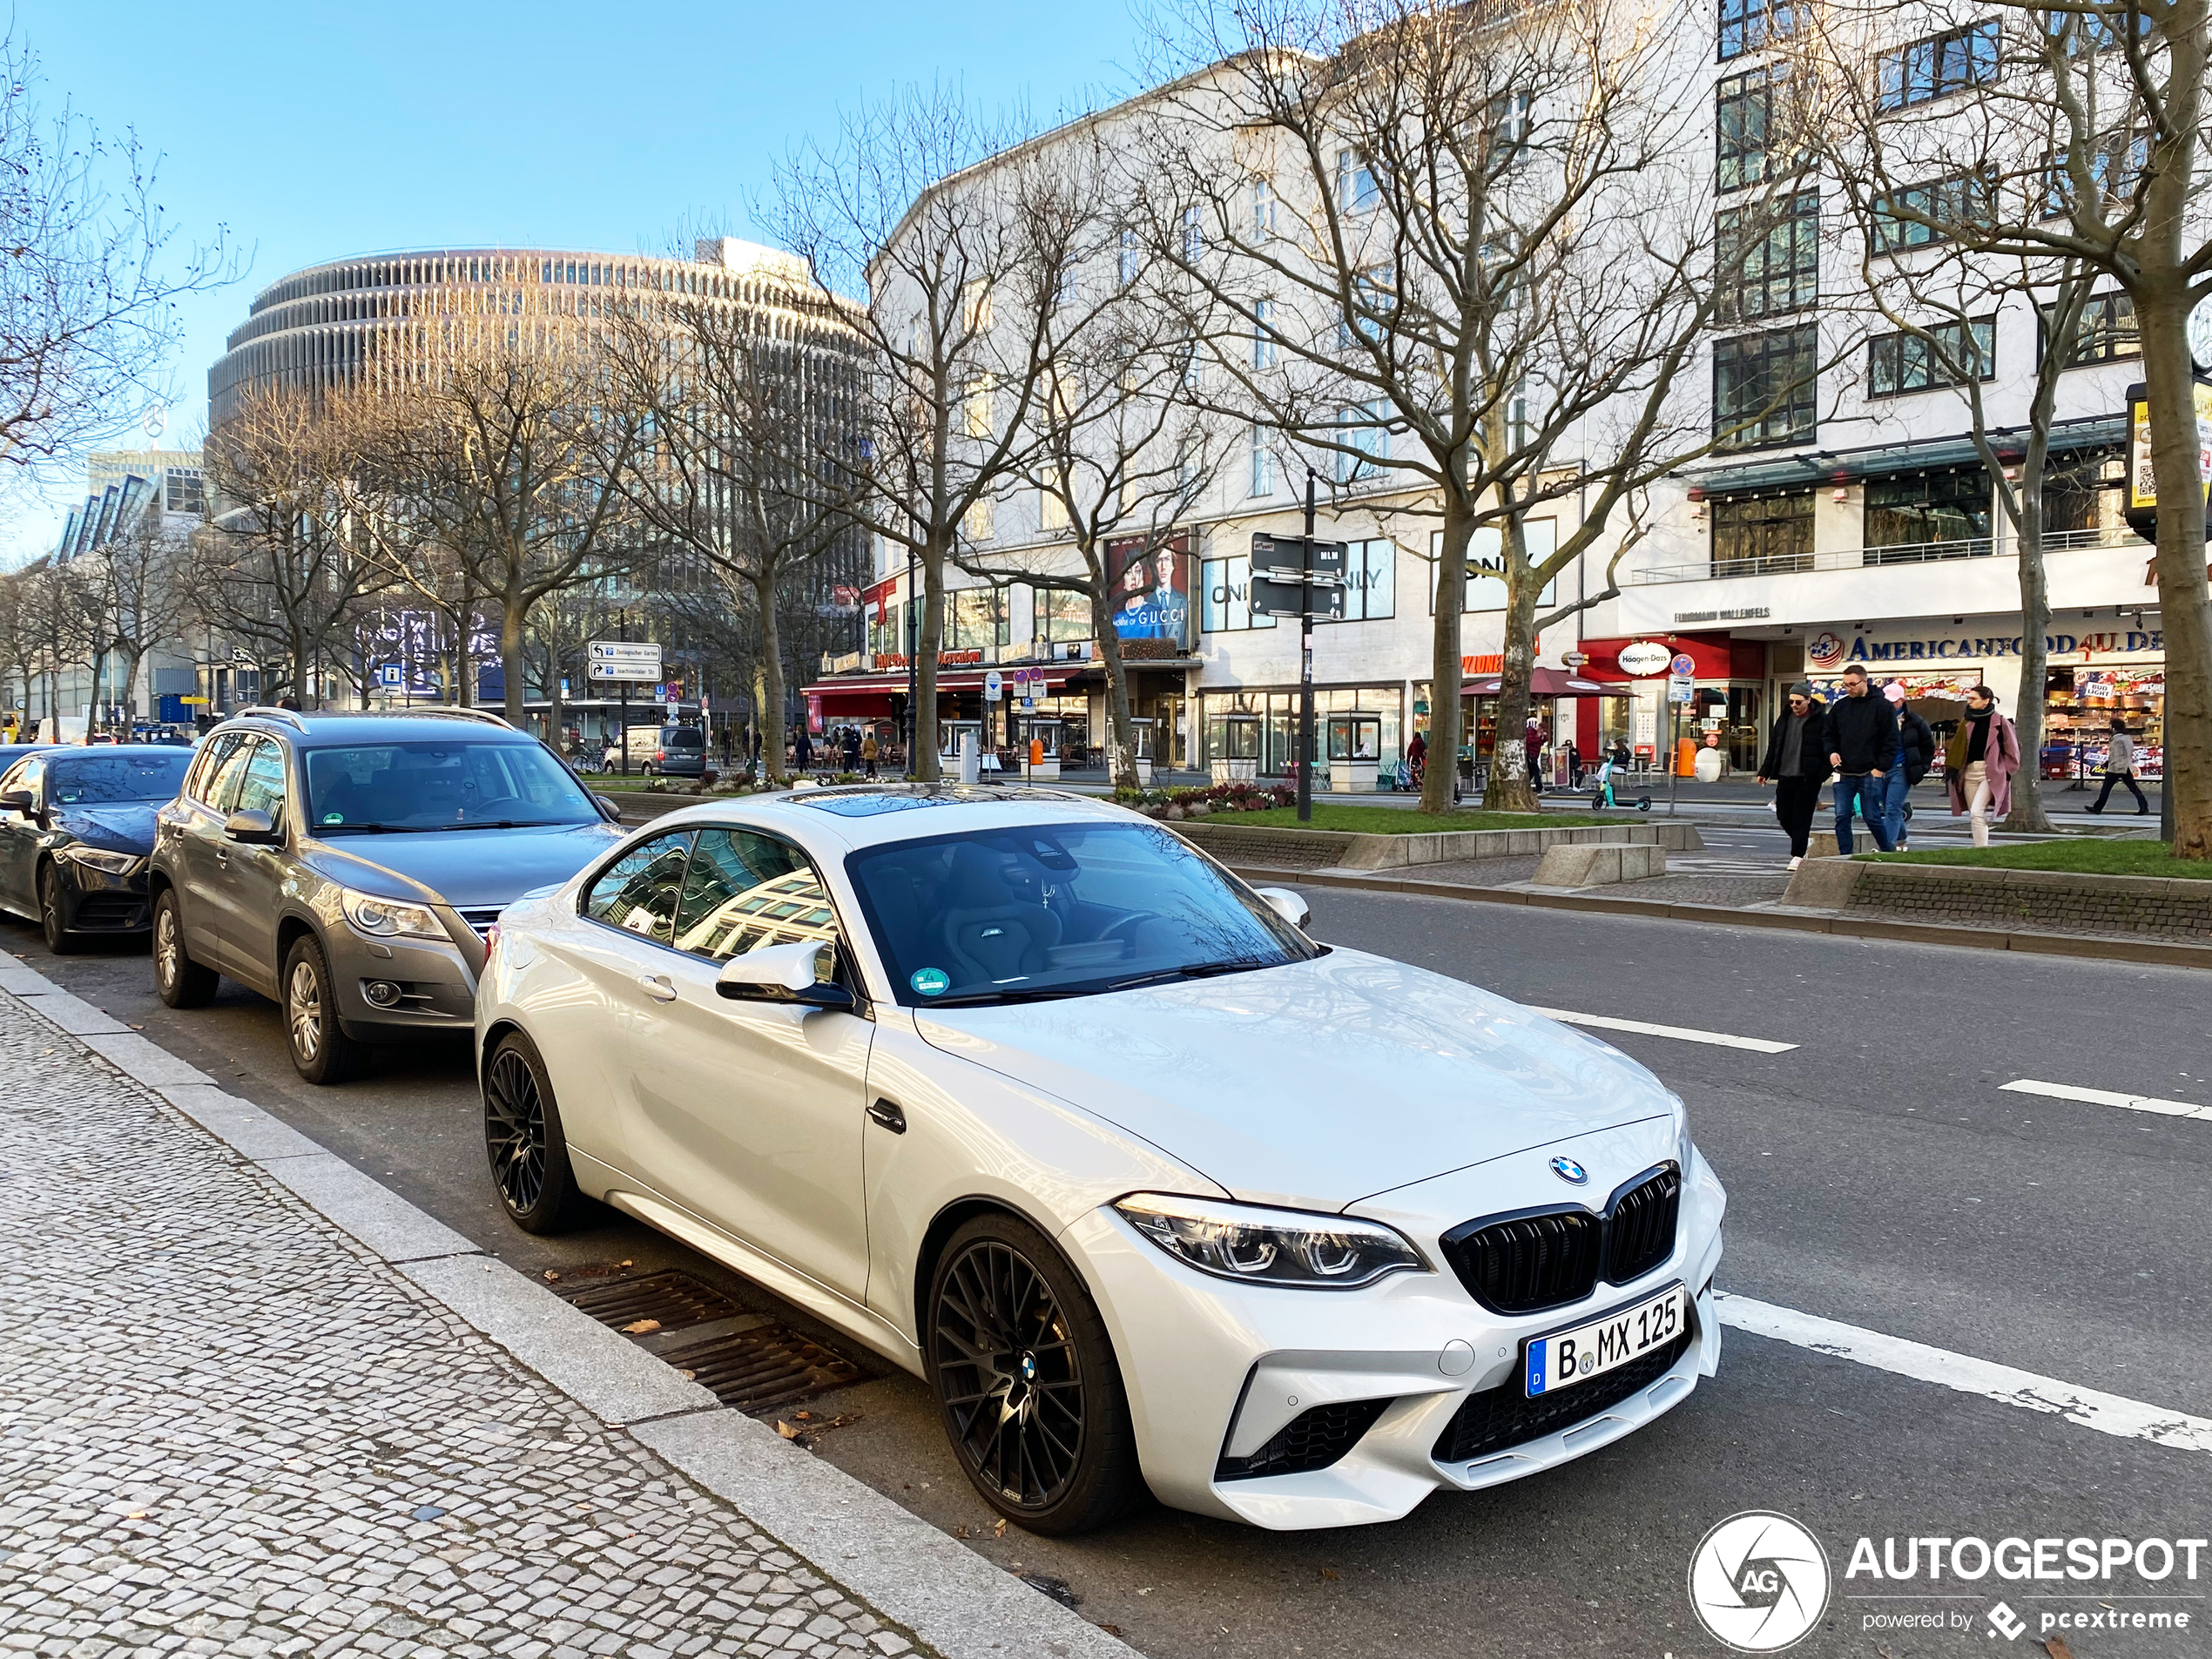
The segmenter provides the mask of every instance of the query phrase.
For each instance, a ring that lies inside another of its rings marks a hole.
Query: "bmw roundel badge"
[[[1556,1157],[1550,1160],[1550,1167],[1560,1178],[1570,1184],[1579,1185],[1586,1184],[1588,1177],[1587,1170],[1577,1162],[1566,1157]]]

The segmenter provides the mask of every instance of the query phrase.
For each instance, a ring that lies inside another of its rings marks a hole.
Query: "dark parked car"
[[[67,954],[87,935],[144,933],[150,926],[146,884],[157,811],[176,794],[192,758],[188,751],[144,747],[124,749],[65,746],[31,750],[0,774],[0,907],[40,920],[49,948]]]
[[[530,889],[563,881],[622,838],[612,805],[596,799],[548,747],[485,711],[453,710],[329,714],[254,707],[218,726],[191,752],[184,786],[158,814],[151,877],[156,990],[172,1008],[204,1005],[226,975],[281,1004],[293,1064],[310,1082],[337,1082],[363,1063],[366,1045],[470,1029],[487,937],[500,910]]]

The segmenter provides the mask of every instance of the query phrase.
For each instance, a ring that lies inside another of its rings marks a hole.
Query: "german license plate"
[[[1563,1332],[1528,1339],[1524,1345],[1525,1395],[1532,1398],[1577,1384],[1612,1370],[1673,1340],[1684,1328],[1686,1294],[1683,1285],[1676,1285],[1645,1301]]]

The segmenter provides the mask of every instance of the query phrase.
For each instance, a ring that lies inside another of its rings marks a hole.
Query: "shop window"
[[[1095,634],[1089,598],[1085,595],[1067,590],[1040,588],[1035,592],[1035,624],[1036,638],[1048,643],[1076,642],[1091,639]]]
[[[1819,293],[1819,195],[1811,191],[1799,192],[1782,201],[1720,209],[1716,214],[1716,270],[1721,288],[1716,307],[1718,320],[1724,325],[1785,314],[1812,304]]]
[[[1916,476],[1869,481],[1865,490],[1865,562],[1871,564],[1982,556],[1992,552],[1993,496],[1991,481],[1984,469],[1976,467]]]
[[[1783,496],[1718,500],[1710,504],[1712,574],[1716,577],[1801,571],[1813,570],[1814,496],[1810,491]]]
[[[1386,619],[1394,616],[1394,586],[1396,545],[1392,540],[1382,538],[1347,543],[1344,621]]]
[[[1996,319],[1992,317],[1931,325],[1920,334],[1897,333],[1878,336],[1869,342],[1868,396],[1890,397],[1959,384],[1968,376],[1986,382],[1994,378]]]
[[[1464,612],[1502,610],[1507,604],[1501,531],[1496,525],[1483,525],[1474,529],[1467,550]],[[1532,519],[1523,523],[1523,548],[1531,564],[1540,564],[1551,556],[1556,546],[1556,520]],[[1433,616],[1436,581],[1435,566],[1441,555],[1442,531],[1432,531],[1430,543],[1430,612]],[[1548,609],[1556,603],[1556,578],[1547,583],[1535,601],[1539,610]]]
[[[1004,592],[995,587],[958,590],[946,596],[945,648],[948,650],[973,650],[1009,644],[1008,622]]]
[[[1250,562],[1248,555],[1201,560],[1201,626],[1204,632],[1215,633],[1273,628],[1276,624],[1276,617],[1253,615],[1250,608]]]
[[[1717,341],[1714,348],[1714,416],[1718,450],[1734,452],[1811,442],[1817,433],[1817,400],[1819,348],[1817,326],[1809,323],[1796,327]]]

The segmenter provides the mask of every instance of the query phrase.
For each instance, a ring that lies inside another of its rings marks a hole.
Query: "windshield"
[[[1171,833],[1150,826],[1066,824],[1008,829],[888,844],[850,854],[846,866],[902,1004],[919,1007],[1082,995],[1310,959],[1319,948]]]
[[[187,752],[127,752],[48,760],[48,801],[56,806],[92,805],[168,800],[175,797],[193,757]]]
[[[584,791],[557,761],[536,743],[442,738],[307,751],[304,758],[307,825],[318,834],[385,830],[423,830],[599,822],[600,815]]]

